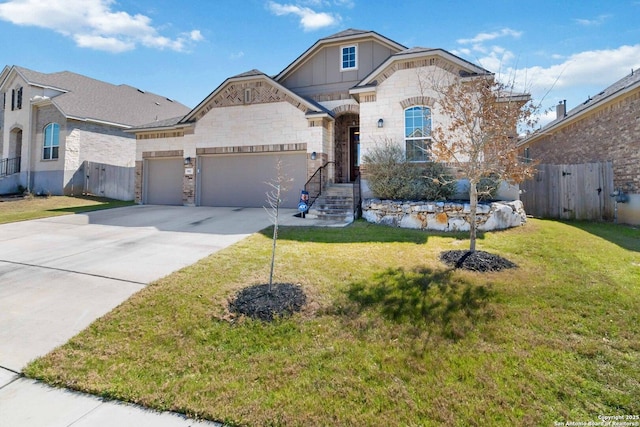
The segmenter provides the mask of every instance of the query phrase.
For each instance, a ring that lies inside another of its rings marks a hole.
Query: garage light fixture
[[[317,156],[317,154],[314,150],[314,152],[312,152],[310,156],[311,160],[316,160]]]
[[[384,122],[382,118],[380,118],[377,123],[377,127],[379,128],[383,128]]]
[[[191,163],[191,157],[186,157],[184,160],[184,164],[186,165],[190,165]]]

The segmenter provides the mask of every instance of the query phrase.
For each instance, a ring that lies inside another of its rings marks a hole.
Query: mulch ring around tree
[[[263,284],[251,286],[240,290],[236,295],[229,303],[229,310],[236,315],[244,315],[253,319],[258,319],[264,321],[271,321],[275,318],[289,316],[294,313],[300,311],[306,303],[307,299],[305,294],[301,286],[288,283],[272,284],[271,294],[268,291],[268,284]]]
[[[516,264],[502,257],[483,251],[477,251],[471,252],[467,250],[453,250],[441,252],[440,259],[446,264],[457,269],[462,269],[480,272],[494,272],[504,270],[502,269],[517,268]]]

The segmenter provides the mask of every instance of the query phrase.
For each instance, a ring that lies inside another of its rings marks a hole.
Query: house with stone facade
[[[640,224],[640,70],[633,71],[629,74],[570,110],[566,111],[566,100],[556,107],[556,119],[529,136],[519,143],[520,156],[546,164],[578,164],[604,162],[611,162],[613,169],[613,187],[624,196],[619,199],[627,201],[617,204],[619,222],[631,224]]]
[[[126,85],[115,85],[70,72],[43,73],[16,66],[6,66],[0,74],[0,195],[15,192],[20,187],[29,189],[33,192],[59,195],[82,194],[84,182],[83,162],[88,161],[123,167],[134,167],[136,148],[134,136],[125,130],[148,123],[161,121],[176,116],[183,117],[190,109],[176,101]],[[130,192],[133,196],[132,182]]]
[[[335,184],[348,184],[358,180],[361,170],[361,160],[370,148],[384,140],[393,140],[404,147],[408,160],[416,162],[429,161],[430,132],[433,124],[447,119],[438,111],[435,92],[424,85],[430,75],[468,76],[491,75],[489,71],[439,48],[409,48],[373,31],[349,29],[319,40],[276,75],[270,76],[258,70],[252,70],[226,79],[190,112],[180,119],[154,123],[128,130],[136,135],[136,199],[137,203],[212,206],[260,207],[265,204],[266,182],[274,180],[278,161],[292,182],[284,199],[284,206],[295,207],[306,181],[321,174],[326,181]],[[362,176],[364,197],[367,193],[366,173]]]

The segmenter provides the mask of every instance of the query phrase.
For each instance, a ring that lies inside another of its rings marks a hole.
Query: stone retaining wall
[[[373,199],[365,199],[362,204],[363,218],[369,222],[404,228],[444,231],[469,231],[470,227],[468,220],[470,209],[470,203],[454,202],[397,201]],[[499,230],[523,225],[526,221],[526,215],[521,200],[505,202],[478,203],[477,218],[478,230],[482,231]]]

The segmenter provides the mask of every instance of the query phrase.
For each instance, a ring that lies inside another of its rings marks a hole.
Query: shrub
[[[404,152],[400,146],[389,141],[385,141],[371,150],[363,159],[367,166],[367,177],[369,186],[375,197],[382,199],[401,200],[442,200],[450,198],[455,194],[455,179],[446,166],[440,163],[411,163],[406,161]]]
[[[478,200],[484,201],[489,200],[495,199],[497,194],[501,180],[494,175],[482,177],[477,185],[478,196]]]

